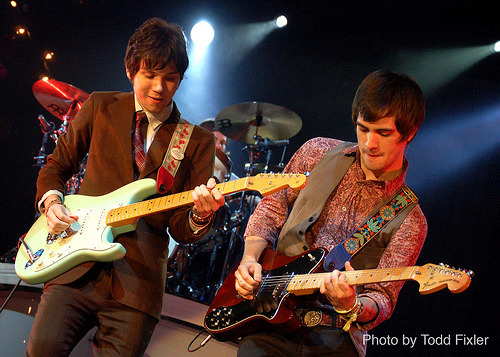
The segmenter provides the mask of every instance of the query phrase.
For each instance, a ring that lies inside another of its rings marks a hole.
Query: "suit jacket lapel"
[[[132,141],[131,139],[135,109],[135,106],[133,93],[120,93],[115,96],[116,101],[112,104],[108,106],[110,120],[113,122],[113,127],[116,131],[117,136],[119,140],[119,144],[123,152],[124,161],[133,167],[132,148]]]

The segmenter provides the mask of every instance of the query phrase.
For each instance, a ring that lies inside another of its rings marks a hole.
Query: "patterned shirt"
[[[403,186],[408,165],[405,158],[402,173],[389,181],[366,180],[361,168],[358,146],[342,151],[346,153],[356,152],[356,160],[350,167],[338,186],[329,197],[318,219],[306,233],[306,240],[311,248],[323,247],[328,250],[340,243],[353,233],[381,200],[386,200]],[[427,222],[418,204],[407,216],[385,250],[377,267],[379,269],[414,265],[427,235]],[[274,244],[299,193],[290,188],[265,197],[261,201],[250,218],[244,236],[259,236]],[[365,324],[359,324],[362,329],[369,330],[390,317],[394,309],[399,292],[405,282],[393,282],[391,283],[369,284],[362,286],[359,296],[366,296],[374,300],[378,305],[379,313],[375,321]],[[310,173],[314,167],[327,152],[342,142],[338,140],[327,138],[315,138],[306,142],[293,156],[283,172]]]

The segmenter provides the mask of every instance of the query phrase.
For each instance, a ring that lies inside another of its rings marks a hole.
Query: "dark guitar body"
[[[298,256],[290,257],[283,255],[272,249],[266,249],[261,256],[260,262],[263,268],[262,278],[263,280],[262,287],[269,286],[265,281],[273,281],[271,289],[261,289],[257,294],[257,300],[273,299],[277,307],[267,311],[260,312],[256,309],[254,301],[239,298],[235,289],[235,280],[234,273],[238,266],[230,273],[218,291],[205,316],[205,327],[210,334],[219,341],[233,340],[247,335],[257,330],[271,326],[275,329],[284,332],[294,331],[300,327],[300,322],[293,312],[301,298],[289,293],[286,289],[289,278],[297,274],[307,274],[322,270],[322,262],[327,253],[325,249],[317,248],[306,252]]]

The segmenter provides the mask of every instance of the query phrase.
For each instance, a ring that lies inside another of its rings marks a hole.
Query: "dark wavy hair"
[[[358,88],[352,106],[352,120],[355,126],[359,114],[366,122],[373,122],[381,118],[391,116],[395,116],[395,124],[398,131],[402,136],[401,141],[407,140],[411,134],[416,133],[424,120],[425,114],[425,102],[423,93],[420,87],[410,76],[385,70],[380,70],[371,73],[364,79]]]
[[[145,68],[159,69],[163,69],[172,62],[180,74],[182,79],[189,65],[189,61],[187,53],[187,40],[180,26],[174,23],[169,23],[159,18],[152,18],[147,20],[138,28],[133,33],[128,43],[125,58],[125,65],[132,78],[138,73],[143,60]]]

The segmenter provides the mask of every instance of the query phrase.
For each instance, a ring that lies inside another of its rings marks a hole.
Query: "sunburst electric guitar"
[[[322,269],[322,263],[327,252],[321,248],[317,248],[294,257],[288,257],[270,249],[265,250],[260,260],[262,267],[262,282],[254,300],[245,300],[237,296],[234,273],[238,266],[230,273],[218,291],[205,316],[205,327],[209,333],[219,341],[226,341],[245,336],[264,327],[269,326],[283,332],[289,332],[298,329],[301,325],[293,311],[302,299],[318,291],[326,273],[313,273]],[[423,266],[414,266],[398,268],[344,271],[349,285],[362,285],[372,283],[409,280],[414,280],[420,283],[420,294],[429,294],[447,287],[454,293],[459,293],[465,290],[470,285],[472,272],[459,270],[442,265],[427,264]],[[273,307],[268,312],[261,308],[263,301]]]
[[[121,244],[113,241],[116,235],[134,230],[137,219],[155,213],[193,204],[191,191],[184,192],[143,201],[156,193],[156,181],[152,179],[143,179],[131,183],[103,196],[69,195],[65,197],[65,204],[72,213],[80,218],[68,230],[58,235],[49,234],[45,216],[40,216],[27,233],[16,257],[15,268],[17,275],[27,284],[36,284],[45,282],[86,261],[110,262],[121,258],[127,253]],[[307,174],[292,174],[262,174],[221,183],[216,186],[223,195],[244,191],[258,191],[264,196],[288,187],[298,190],[307,184]]]

